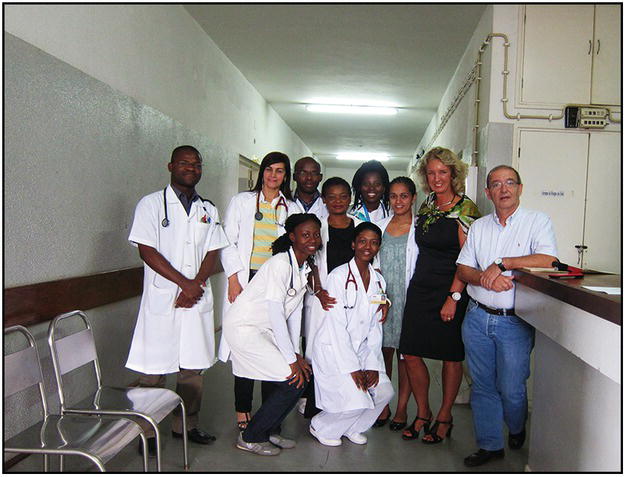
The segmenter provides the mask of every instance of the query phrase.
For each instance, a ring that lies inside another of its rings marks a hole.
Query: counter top
[[[548,277],[549,272],[531,271],[523,269],[514,271],[515,280],[528,287],[546,294],[618,325],[622,326],[622,295],[610,295],[585,289],[582,285],[589,286],[621,287],[621,275],[605,274],[590,274],[578,279],[553,279]]]

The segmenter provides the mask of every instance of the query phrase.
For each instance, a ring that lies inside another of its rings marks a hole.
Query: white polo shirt
[[[502,227],[495,212],[477,220],[471,225],[467,239],[460,253],[456,263],[474,268],[482,271],[488,268],[496,258],[509,257],[517,257],[535,254],[543,254],[557,257],[556,239],[550,218],[544,213],[519,207],[506,221],[506,225]],[[469,295],[475,300],[491,308],[514,308],[514,300],[515,282],[513,282],[514,287],[510,290],[502,292],[491,291],[477,285],[467,284],[467,290]],[[503,275],[511,275],[512,271],[505,271]]]

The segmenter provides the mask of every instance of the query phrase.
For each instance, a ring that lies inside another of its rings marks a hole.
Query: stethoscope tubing
[[[166,228],[170,225],[170,221],[168,217],[168,213],[166,196],[167,186],[166,186],[163,191],[163,201],[165,217],[164,218],[161,222],[162,227]],[[198,199],[202,202],[202,207],[207,215],[207,218],[209,218],[209,213],[204,205],[204,199],[198,195]]]

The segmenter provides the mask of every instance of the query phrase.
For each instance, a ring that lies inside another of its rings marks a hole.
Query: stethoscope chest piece
[[[255,220],[260,221],[263,219],[263,213],[259,211],[257,211],[254,216]]]
[[[168,227],[170,222],[169,221],[167,218],[164,218],[161,223],[163,227]]]
[[[290,297],[295,297],[297,293],[295,289],[293,288],[289,288],[287,291],[287,295]]]

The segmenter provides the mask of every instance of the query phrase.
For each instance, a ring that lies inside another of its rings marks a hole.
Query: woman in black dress
[[[464,349],[461,336],[461,326],[468,300],[464,284],[456,275],[456,260],[465,241],[470,224],[480,216],[477,206],[464,194],[467,166],[450,150],[438,147],[432,149],[423,156],[417,171],[425,192],[429,193],[428,197],[420,207],[416,224],[415,237],[419,250],[415,271],[408,288],[399,348],[405,359],[412,390],[418,402],[418,415],[412,425],[403,432],[403,439],[416,439],[423,427],[424,433],[423,442],[431,444],[440,442],[451,433],[452,427],[451,409],[457,394],[463,374]],[[443,360],[442,375],[443,399],[434,426],[430,428],[433,416],[428,401],[430,377],[423,358]]]

